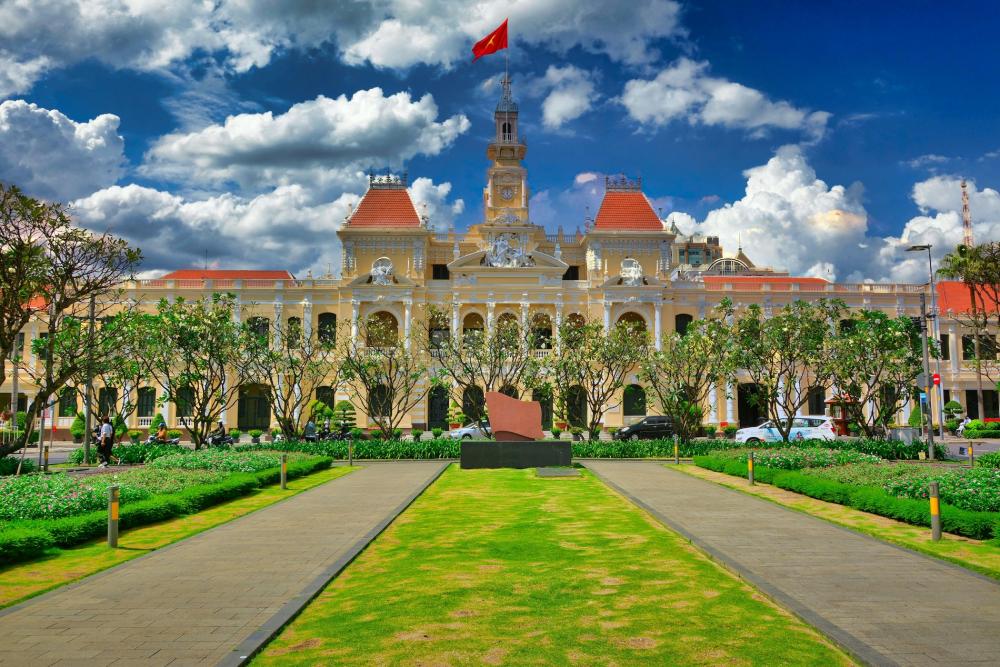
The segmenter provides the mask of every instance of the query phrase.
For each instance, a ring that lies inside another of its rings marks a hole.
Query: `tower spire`
[[[963,241],[963,245],[970,247],[974,246],[972,223],[966,180],[964,178],[961,182],[962,198]]]

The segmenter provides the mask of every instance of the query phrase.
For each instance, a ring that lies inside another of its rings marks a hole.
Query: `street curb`
[[[636,497],[589,466],[586,466],[598,479],[628,500],[648,513],[670,529],[676,532],[738,577],[749,582],[777,604],[814,628],[851,656],[865,664],[889,667],[894,667],[899,664],[871,647],[789,596],[758,576],[744,569],[741,565],[669,519],[662,513]],[[739,492],[721,487],[725,490],[735,493]],[[672,471],[676,474],[684,474],[677,471]],[[663,468],[669,472],[669,468]]]
[[[230,654],[217,663],[220,667],[236,667],[246,664],[273,638],[290,622],[344,569],[408,507],[447,470],[451,462],[443,462],[439,468],[424,484],[405,499],[381,521],[367,533],[359,539],[340,557],[332,563],[297,595],[289,600],[270,618],[264,624],[232,650]]]

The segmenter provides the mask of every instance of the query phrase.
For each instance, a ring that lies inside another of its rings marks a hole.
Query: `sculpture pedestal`
[[[571,443],[567,441],[554,442],[544,441],[462,441],[461,446],[460,468],[465,469],[504,468],[513,468],[518,469],[553,466],[570,466],[572,457]]]

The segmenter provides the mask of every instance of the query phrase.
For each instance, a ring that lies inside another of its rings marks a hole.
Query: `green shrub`
[[[423,430],[419,429],[411,429],[411,435],[414,441],[419,441],[423,434]]]
[[[23,411],[17,411],[15,417],[15,423],[18,430],[23,431],[26,429],[27,421],[27,412]]]
[[[30,459],[25,457],[22,462],[19,456],[7,456],[0,459],[0,476],[14,475],[18,469],[18,465],[21,464],[21,474],[31,473],[36,470],[36,464]]]
[[[952,418],[962,414],[964,410],[961,404],[954,400],[949,400],[942,409],[945,415]]]
[[[259,429],[252,429],[248,431],[248,433],[252,438],[259,438],[263,435],[263,431]]]
[[[171,429],[167,431],[167,435],[169,439],[176,439],[182,437],[182,431],[178,429]]]
[[[923,425],[923,420],[922,411],[919,406],[915,406],[911,412],[908,419],[908,426],[916,428],[921,428]]]
[[[723,428],[724,433],[727,438],[734,438],[736,433],[739,429],[739,427],[734,425],[729,425]]]
[[[158,429],[161,424],[165,424],[165,421],[161,413],[157,412],[153,417],[150,424],[149,429],[150,432],[155,433]]]
[[[785,471],[755,465],[755,477],[757,481],[772,484],[777,487],[916,525],[930,526],[929,503],[923,500],[896,497],[877,487],[856,486],[795,471]],[[941,503],[942,528],[947,532],[977,539],[989,539],[992,535],[1000,539],[1000,513],[964,510],[949,504]],[[741,477],[746,475],[746,463],[716,456],[695,456],[694,463],[700,467]]]
[[[996,468],[1000,469],[1000,452],[993,452],[991,453],[984,454],[976,458],[975,464],[977,467],[992,468]]]
[[[945,427],[950,433],[955,434],[957,430],[959,422],[956,418],[950,418],[945,421]]]
[[[38,555],[56,544],[53,537],[47,530],[36,528],[0,527],[0,563],[5,564],[11,563]]]
[[[855,451],[814,447],[784,447],[773,449],[763,449],[755,452],[755,462],[758,466],[787,470],[795,470],[845,465],[855,463],[876,463],[883,460],[876,456]],[[737,449],[713,454],[722,458],[737,460],[743,462],[747,461],[749,449]]]
[[[354,440],[360,440],[364,439],[364,434],[363,430],[357,427],[354,427],[349,430],[350,437]]]
[[[334,409],[334,423],[338,428],[345,427],[349,430],[356,427],[356,412],[352,403],[347,400],[341,400],[336,405]]]
[[[435,427],[431,429],[432,437],[435,439],[440,439],[443,434],[444,430],[439,427]]]
[[[86,427],[84,414],[78,411],[70,427],[70,433],[74,440],[79,440],[83,438],[86,432]]]
[[[562,431],[559,427],[553,426],[550,432],[555,439],[559,439],[560,435],[561,435]]]
[[[237,428],[233,428],[229,430],[229,435],[233,440],[238,441],[241,435],[241,430]]]

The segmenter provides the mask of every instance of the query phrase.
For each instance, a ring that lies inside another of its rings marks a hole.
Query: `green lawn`
[[[761,664],[824,665],[851,664],[848,658],[808,626],[783,611],[585,472],[581,478],[539,479],[532,470],[464,471],[453,466],[255,658],[257,664],[529,665],[534,664]]]

